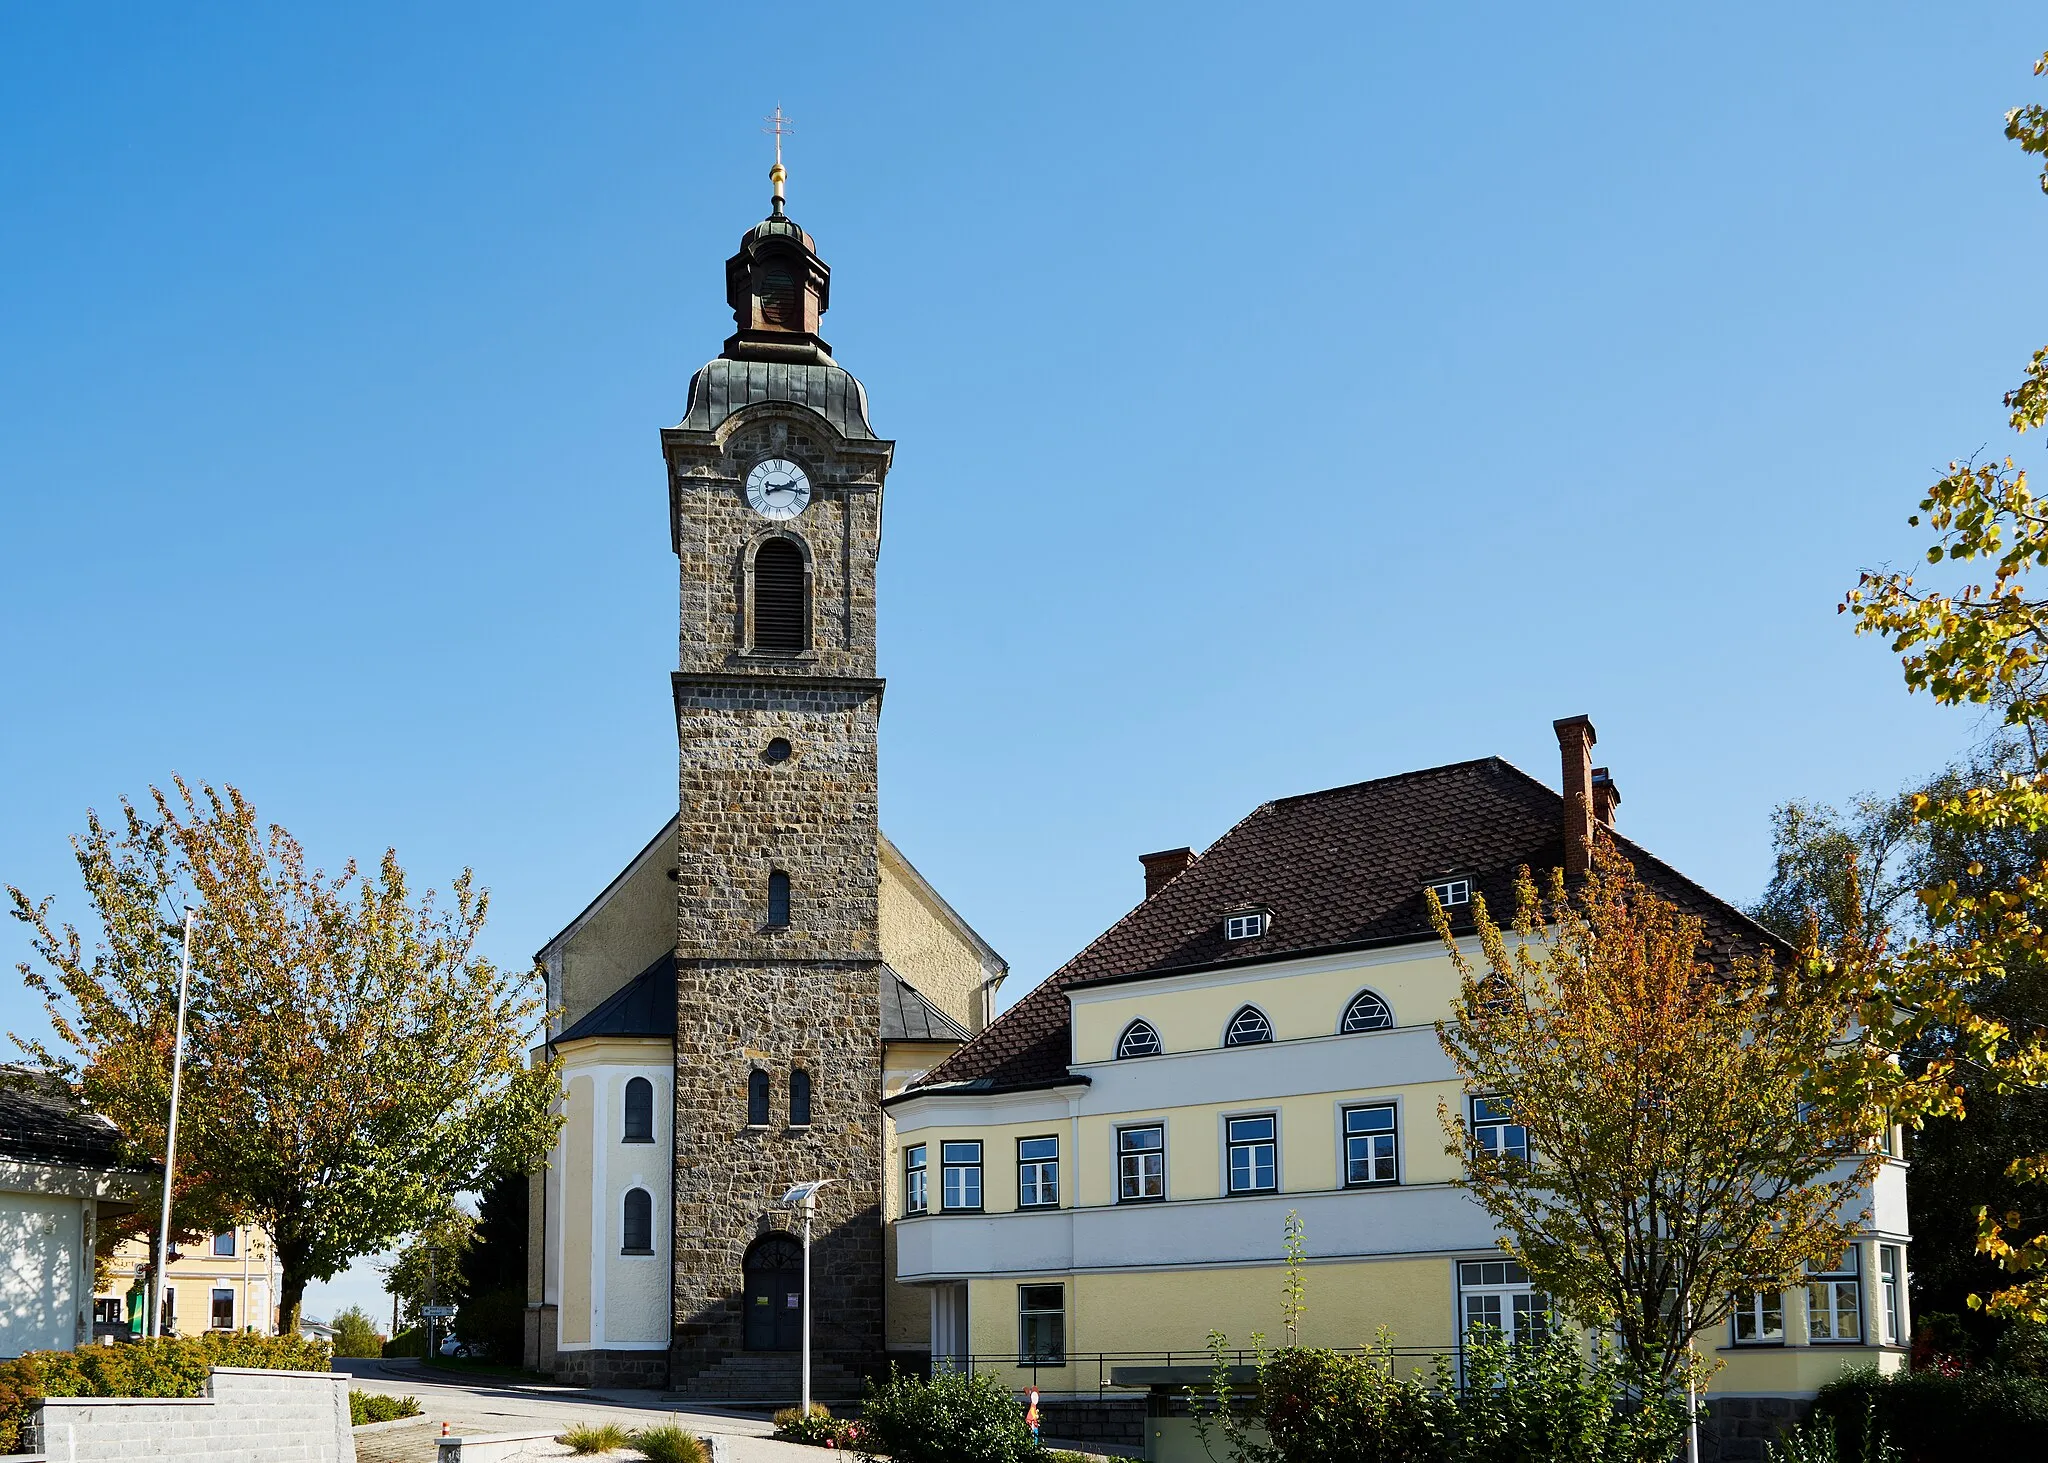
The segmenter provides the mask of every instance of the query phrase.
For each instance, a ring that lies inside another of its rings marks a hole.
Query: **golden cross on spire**
[[[775,161],[770,173],[770,179],[773,191],[773,214],[779,216],[783,213],[785,173],[782,158],[782,143],[785,136],[793,135],[794,130],[790,119],[784,114],[778,100],[773,113],[763,119],[768,125],[761,130],[775,138]]]

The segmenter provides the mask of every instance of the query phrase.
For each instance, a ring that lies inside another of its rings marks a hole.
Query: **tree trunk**
[[[276,1322],[276,1335],[293,1337],[298,1334],[303,1295],[310,1277],[307,1272],[307,1255],[305,1246],[287,1241],[276,1241],[275,1248],[281,1271]]]

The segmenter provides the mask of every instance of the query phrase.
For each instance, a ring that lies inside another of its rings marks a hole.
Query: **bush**
[[[813,1402],[808,1418],[795,1406],[774,1413],[774,1437],[782,1441],[819,1446],[831,1445],[841,1448],[850,1446],[856,1427],[850,1420],[836,1418],[824,1404]]]
[[[1023,1409],[1010,1392],[990,1376],[942,1371],[927,1382],[892,1371],[886,1382],[866,1386],[857,1442],[864,1457],[886,1456],[898,1463],[1014,1463],[1037,1458],[1039,1450],[1025,1422]]]
[[[2048,1432],[2048,1379],[1975,1368],[1951,1375],[1930,1371],[1881,1376],[1872,1368],[1847,1373],[1819,1389],[1815,1405],[1816,1418],[1832,1429],[1840,1463],[1879,1463],[1873,1455],[1881,1441],[1896,1445],[1906,1463],[1941,1463],[1958,1457],[2017,1458],[2033,1455]]]
[[[708,1451],[698,1437],[675,1424],[667,1424],[636,1431],[629,1442],[652,1463],[708,1463]]]
[[[580,1424],[571,1426],[557,1440],[570,1448],[574,1454],[585,1455],[608,1452],[623,1449],[629,1445],[630,1439],[625,1430],[615,1424],[607,1423],[602,1425]]]
[[[1393,1377],[1388,1357],[1382,1354],[1349,1355],[1308,1348],[1292,1348],[1274,1355],[1261,1370],[1255,1410],[1279,1456],[1291,1463],[1316,1463],[1340,1459],[1347,1463],[1423,1463],[1444,1457],[1436,1395],[1425,1386]]]
[[[397,1397],[351,1389],[349,1396],[352,1426],[359,1426],[421,1415],[423,1409],[415,1396]]]
[[[383,1339],[370,1316],[359,1308],[351,1307],[336,1315],[332,1324],[334,1333],[333,1354],[338,1357],[364,1358],[380,1356]]]
[[[460,1305],[454,1324],[455,1332],[471,1350],[471,1355],[482,1355],[517,1366],[521,1361],[524,1347],[525,1295],[523,1287],[517,1290],[495,1290],[464,1300]]]
[[[47,1397],[194,1397],[203,1394],[211,1369],[216,1366],[325,1372],[331,1368],[331,1352],[326,1343],[291,1336],[273,1337],[251,1332],[215,1332],[193,1337],[166,1337],[60,1352],[31,1352],[0,1364],[0,1453],[17,1450],[21,1426],[36,1400]]]
[[[424,1327],[414,1326],[400,1331],[383,1344],[382,1355],[387,1358],[424,1357],[426,1340]]]

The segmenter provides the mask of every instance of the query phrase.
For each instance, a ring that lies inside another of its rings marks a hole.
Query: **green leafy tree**
[[[475,1237],[477,1221],[450,1198],[445,1200],[431,1219],[403,1241],[390,1261],[380,1266],[387,1292],[398,1299],[402,1326],[410,1327],[422,1324],[421,1307],[429,1304],[460,1305],[465,1297],[462,1261]]]
[[[1912,811],[1938,835],[1963,842],[2031,835],[2048,825],[2048,596],[2034,578],[2048,562],[2048,506],[2031,491],[2026,470],[2008,456],[1998,462],[1952,461],[1908,521],[1934,534],[1924,556],[1931,569],[1955,571],[1959,579],[1929,586],[1902,572],[1866,571],[1842,601],[1858,632],[1882,636],[1900,657],[1907,687],[1947,705],[1996,707],[2025,760],[1963,788],[1916,797]],[[1982,1096],[2048,1087],[2048,1033],[2011,1022],[1982,996],[2048,953],[2048,865],[2036,864],[1993,886],[1944,880],[1921,890],[1929,923],[1950,937],[1911,940],[1877,965],[1868,1020],[1921,1058],[1889,1072],[1875,1065],[1865,1074],[1868,1087],[1908,1116],[1960,1118],[1968,1109],[1970,1077]],[[2018,1278],[1985,1301],[1997,1315],[2048,1320],[2048,1206],[2038,1201],[1997,1214],[1987,1205],[1979,1219],[1979,1248]],[[2048,426],[2048,347],[2041,348],[2004,399],[2009,427],[2019,436]],[[2048,110],[2035,103],[2008,112],[2005,131],[2028,155],[2048,157]],[[2006,1176],[2024,1184],[2048,1179],[2048,1152],[2013,1159]],[[2048,75],[2048,54],[2034,70]]]
[[[463,1299],[456,1320],[456,1330],[466,1343],[485,1346],[493,1358],[518,1362],[523,1352],[526,1297],[528,1179],[524,1173],[509,1173],[498,1176],[482,1193],[472,1241],[459,1258]]]
[[[340,1357],[374,1357],[380,1355],[383,1338],[374,1321],[366,1312],[356,1307],[350,1307],[337,1314],[331,1322],[333,1333],[333,1355]]]
[[[111,827],[94,814],[73,846],[98,938],[53,919],[52,902],[9,887],[14,915],[29,926],[38,963],[20,969],[44,999],[58,1042],[16,1041],[43,1065],[77,1082],[86,1101],[113,1120],[144,1157],[163,1150],[181,929],[169,915],[183,903],[197,908],[180,1141],[179,1227],[254,1221],[270,1234],[281,1266],[280,1327],[290,1326],[309,1280],[325,1278],[432,1217],[450,1192],[480,1187],[494,1171],[530,1167],[552,1139],[555,1070],[529,1064],[525,1050],[540,1009],[527,975],[507,975],[475,951],[488,900],[464,870],[444,909],[431,892],[416,898],[394,851],[360,879],[352,862],[332,876],[307,866],[301,846],[278,824],[264,825],[239,790],[175,782],[172,795],[152,788],[149,809],[127,803]]]
[[[1841,1042],[1852,1006],[1826,968],[1777,964],[1767,949],[1713,960],[1701,920],[1656,895],[1601,834],[1589,876],[1573,891],[1554,870],[1546,893],[1523,870],[1512,927],[1503,930],[1475,898],[1481,960],[1469,962],[1432,897],[1432,915],[1461,978],[1452,1016],[1437,1032],[1471,1094],[1498,1094],[1527,1136],[1526,1152],[1481,1148],[1464,1116],[1441,1109],[1450,1154],[1464,1160],[1463,1184],[1502,1230],[1502,1245],[1572,1319],[1615,1335],[1620,1357],[1649,1396],[1666,1397],[1697,1372],[1691,1338],[1728,1318],[1738,1292],[1794,1285],[1805,1266],[1833,1260],[1858,1228],[1883,1116],[1827,1089],[1829,1069],[1859,1057]]]

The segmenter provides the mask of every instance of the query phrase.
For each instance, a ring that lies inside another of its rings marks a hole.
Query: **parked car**
[[[483,1358],[488,1356],[488,1348],[481,1343],[471,1344],[463,1340],[451,1331],[441,1341],[437,1349],[439,1355],[446,1357],[474,1358]]]

